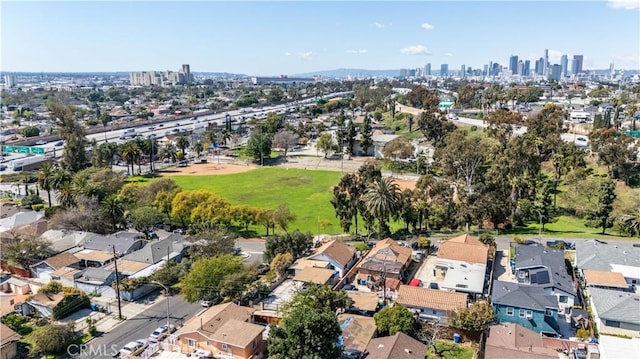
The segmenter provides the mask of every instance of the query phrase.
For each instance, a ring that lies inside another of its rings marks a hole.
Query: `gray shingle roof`
[[[567,271],[564,256],[564,251],[540,246],[533,246],[521,245],[516,247],[515,262],[515,266],[516,270],[521,269],[547,268],[548,272],[548,277],[544,275],[545,280],[538,283],[531,283],[531,285],[539,285],[545,287],[552,287],[560,289],[567,293],[572,294],[576,293],[572,277]],[[540,269],[534,272],[539,273]],[[536,276],[541,278],[544,276]]]
[[[126,232],[123,231],[108,235],[93,234],[86,237],[81,245],[86,249],[98,250],[112,252],[114,246],[117,253],[121,255],[130,253],[144,247],[146,241],[144,240],[143,235],[137,232]]]
[[[97,282],[104,283],[110,276],[114,274],[114,270],[107,270],[100,268],[87,268],[82,276],[82,280],[92,282]]]
[[[636,267],[640,267],[640,248],[621,245],[607,244],[603,242],[594,240],[588,240],[586,241],[576,241],[576,266],[582,270],[587,269],[602,271],[607,272],[612,271],[611,265],[614,264]]]
[[[494,281],[491,299],[493,304],[516,307],[542,311],[546,308],[552,308],[557,309],[558,305],[557,298],[552,295],[546,295],[543,288],[539,286],[521,285],[517,283],[500,281]]]
[[[162,240],[151,241],[144,247],[123,257],[123,258],[128,260],[153,264],[157,263],[161,260],[166,258],[168,254],[172,257],[182,252],[185,247],[184,237],[179,235],[173,234]]]
[[[590,288],[591,298],[592,304],[600,319],[604,319],[628,323],[640,324],[640,295],[624,291],[596,288]]]

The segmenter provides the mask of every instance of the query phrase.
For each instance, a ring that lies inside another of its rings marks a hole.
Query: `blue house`
[[[533,286],[510,282],[494,281],[493,286],[493,290],[491,298],[493,307],[498,323],[514,323],[542,334],[552,336],[560,336],[559,332],[558,317],[558,301],[556,296],[545,293],[544,289],[538,286]]]

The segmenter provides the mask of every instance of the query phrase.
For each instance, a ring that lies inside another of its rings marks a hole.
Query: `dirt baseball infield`
[[[249,171],[257,168],[256,166],[248,165],[224,164],[226,163],[218,164],[209,163],[205,164],[192,164],[186,167],[176,167],[171,169],[171,175],[220,175],[240,173]]]

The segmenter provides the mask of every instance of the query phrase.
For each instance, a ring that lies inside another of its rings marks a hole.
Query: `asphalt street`
[[[166,302],[164,297],[159,297],[160,299],[153,305],[141,313],[132,318],[128,318],[121,324],[114,328],[109,332],[93,340],[88,343],[94,351],[74,356],[77,358],[110,358],[123,347],[126,343],[139,339],[147,338],[159,326],[166,324],[167,318],[167,309]],[[184,301],[180,295],[172,295],[169,299],[170,322],[178,328],[182,326],[184,322],[204,308],[198,303],[191,304]]]

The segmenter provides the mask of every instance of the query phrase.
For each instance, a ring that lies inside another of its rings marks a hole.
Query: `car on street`
[[[54,145],[55,147],[59,147],[64,145],[64,141],[60,140],[62,141],[57,141]]]
[[[163,339],[168,335],[174,332],[175,330],[175,326],[171,325],[163,325],[154,330],[150,335],[149,338],[150,341],[160,341]]]
[[[37,145],[44,145],[48,143],[46,140],[40,140],[35,143]]]
[[[211,307],[213,305],[213,301],[203,299],[203,300],[200,301],[201,306],[206,307]]]
[[[148,345],[148,340],[144,339],[138,339],[140,340],[133,341],[126,344],[125,345],[120,351],[120,355],[123,357],[128,357],[135,356],[141,353]]]
[[[5,171],[7,168],[7,166],[3,164],[0,164],[0,171]]]

